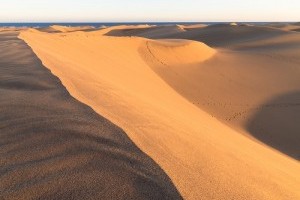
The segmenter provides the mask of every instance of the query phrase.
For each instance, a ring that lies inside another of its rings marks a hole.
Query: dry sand
[[[287,31],[300,31],[300,23],[268,23],[264,25],[266,26],[276,28]]]
[[[160,26],[142,29],[134,30],[132,27],[130,32],[126,27],[116,29],[112,29],[104,35],[113,36],[135,36],[144,37],[152,39],[185,39],[198,41],[203,42],[212,47],[230,48],[233,45],[240,44],[246,42],[258,41],[258,40],[262,41],[273,37],[287,34],[287,32],[283,30],[262,26],[247,26],[239,25],[233,26],[229,24],[216,24],[211,26],[201,27],[197,27],[190,29],[183,29],[179,26]],[[152,33],[155,32],[155,34]]]
[[[178,62],[179,64],[167,62],[163,64],[154,59],[146,59],[148,64],[171,86],[182,95],[188,99],[194,104],[203,109],[240,132],[252,135],[273,147],[299,160],[300,158],[300,149],[299,144],[300,139],[299,130],[300,126],[299,97],[299,92],[300,84],[299,80],[300,50],[300,34],[293,32],[288,32],[267,27],[246,26],[231,27],[225,24],[211,26],[201,29],[197,29],[180,34],[167,36],[165,37],[173,37],[184,38],[189,37],[198,40],[204,40],[213,46],[222,47],[213,59],[201,64],[187,65],[182,62]],[[286,130],[289,130],[289,134],[285,134]],[[234,50],[234,52],[226,50],[227,49]],[[281,121],[285,123],[277,123]]]
[[[299,57],[298,34],[266,27],[218,25],[205,27],[196,27],[189,31],[179,26],[149,27],[119,27],[90,32],[46,33],[31,30],[21,33],[20,37],[27,42],[46,67],[61,80],[73,97],[90,106],[98,113],[124,129],[132,141],[144,152],[160,165],[169,176],[184,198],[193,199],[300,199],[300,166],[298,161],[292,158],[299,158],[299,113]],[[161,38],[169,40],[154,40],[136,37],[114,37],[124,35],[133,36],[137,35],[149,38]],[[283,154],[269,146],[274,147],[292,157]],[[197,41],[205,41],[210,47]],[[254,132],[251,127],[260,127]],[[274,117],[278,111],[282,114]],[[273,133],[277,128],[281,131]],[[257,139],[251,138],[252,133]]]
[[[95,27],[91,26],[63,26],[57,25],[53,25],[48,28],[51,28],[58,31],[63,32],[67,32],[82,31],[86,31],[95,29]]]
[[[50,71],[45,68],[24,41],[17,38],[19,33],[15,31],[7,31],[0,34],[0,199],[183,199],[163,170],[150,158],[144,153],[130,140],[125,132],[95,112],[89,107],[72,98],[57,77],[53,76]]]

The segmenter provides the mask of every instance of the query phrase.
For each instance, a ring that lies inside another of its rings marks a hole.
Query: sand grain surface
[[[183,199],[163,170],[150,158],[144,153],[129,139],[124,131],[96,113],[89,107],[74,99],[62,85],[59,79],[53,75],[43,65],[25,42],[17,38],[19,32],[12,31],[0,33],[0,179],[0,199]]]
[[[255,83],[258,87],[266,83],[259,77],[255,78],[257,74],[270,72],[269,86],[276,82],[275,77],[281,75],[280,65],[282,61],[274,60],[269,51],[261,56],[251,53],[250,43],[268,38],[282,37],[286,32],[269,28],[244,26],[217,25],[209,27],[197,27],[190,32],[176,25],[173,40],[154,40],[137,37],[121,37],[120,30],[128,27],[111,28],[97,32],[47,33],[36,31],[22,32],[20,36],[30,46],[46,67],[59,77],[72,96],[91,107],[98,113],[124,129],[132,141],[144,152],[156,161],[169,176],[184,198],[191,199],[299,199],[300,166],[298,161],[250,137],[233,124],[233,129],[223,122],[221,116],[227,113],[217,109],[210,113],[205,106],[196,105],[192,99],[200,99],[201,94],[212,94],[214,99],[222,102],[233,101],[245,103],[241,99],[253,98],[257,104],[262,105],[268,97],[290,90],[299,89],[297,64],[288,64],[286,75],[276,80],[283,82],[289,78],[288,82],[276,91],[270,91],[269,96],[264,93],[271,87],[263,88],[257,98],[250,93],[259,90],[250,83]],[[221,46],[228,50],[212,48],[200,42],[201,38],[214,46]],[[290,58],[296,52],[286,48],[284,59]],[[240,53],[227,49],[234,49],[238,45],[244,45]],[[145,31],[149,27],[139,27],[135,32]],[[202,33],[195,37],[188,34]],[[107,36],[113,33],[119,37]],[[160,37],[156,32],[153,38]],[[229,106],[230,113],[234,106]],[[275,64],[274,71],[270,68]],[[231,86],[237,87],[230,91]],[[175,27],[169,27],[173,32]],[[202,67],[205,73],[201,75]],[[176,34],[184,36],[178,38]],[[295,97],[293,102],[298,102]],[[222,42],[220,36],[224,36]],[[234,90],[239,91],[235,95]]]

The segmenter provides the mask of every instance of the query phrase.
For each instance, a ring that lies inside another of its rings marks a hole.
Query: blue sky
[[[234,21],[300,21],[300,0],[204,0],[176,0],[117,0],[0,0],[0,22],[81,22],[85,21],[92,22],[100,22],[149,21]]]

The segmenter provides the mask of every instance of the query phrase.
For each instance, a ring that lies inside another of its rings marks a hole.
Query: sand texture
[[[40,61],[25,42],[17,38],[19,33],[15,31],[6,31],[0,34],[0,199],[132,199],[183,199],[164,171],[148,156],[139,149],[128,137],[124,131],[96,113],[88,106],[73,98],[61,83]]]
[[[300,80],[300,38],[299,33],[266,26],[251,26],[235,24],[222,24],[209,26],[183,26],[179,25],[165,26],[121,26],[85,31],[76,31],[50,32],[31,29],[21,32],[19,37],[25,41],[48,69],[61,80],[63,84],[73,97],[84,104],[89,106],[100,116],[104,117],[125,131],[119,137],[128,135],[127,143],[118,143],[113,147],[118,148],[126,144],[136,150],[134,143],[143,153],[138,154],[153,165],[148,164],[140,158],[136,160],[142,163],[146,172],[153,168],[158,170],[148,175],[162,190],[161,195],[169,194],[171,199],[180,197],[165,174],[159,175],[160,169],[153,161],[157,163],[170,178],[184,199],[282,199],[291,200],[300,198],[299,132],[300,128]],[[136,158],[130,151],[122,162]],[[145,154],[149,155],[154,160],[147,160]],[[118,162],[115,166],[124,166]],[[116,132],[108,128],[112,134]],[[102,123],[92,121],[97,125]],[[73,130],[78,130],[74,124]]]

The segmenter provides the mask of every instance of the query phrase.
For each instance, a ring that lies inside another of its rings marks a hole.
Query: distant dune
[[[162,26],[144,27],[140,28],[132,27],[125,26],[117,28],[113,27],[108,31],[107,31],[106,35],[111,36],[136,36],[154,38],[168,38],[168,35],[180,33],[185,31],[186,30],[182,27],[177,25],[170,25],[168,26]]]
[[[281,30],[268,27],[252,26],[238,26],[240,25],[233,26],[229,24],[216,24],[211,26],[201,27],[197,27],[189,29],[183,29],[177,26],[154,27],[150,28],[134,30],[131,29],[130,31],[125,27],[122,29],[118,28],[117,30],[113,29],[105,35],[112,36],[135,36],[144,37],[152,39],[186,39],[199,41],[204,42],[209,45],[213,47],[223,47],[227,48],[233,45],[240,44],[244,42],[248,42],[262,40],[277,36],[286,34],[286,31]]]
[[[201,28],[209,26],[205,24],[192,24],[188,25],[177,25],[183,29],[188,30],[188,29]]]
[[[300,183],[299,146],[300,102],[299,93],[300,87],[299,76],[299,34],[270,27],[244,26],[226,24],[203,27],[165,26],[127,26],[109,27],[105,29],[86,32],[47,33],[36,30],[23,31],[20,36],[33,50],[47,68],[60,79],[71,95],[81,102],[89,106],[99,114],[123,129],[129,137],[143,152],[151,157],[166,173],[184,198],[193,199],[300,199],[299,187]]]
[[[96,27],[90,26],[84,26],[70,27],[64,26],[54,25],[49,28],[51,28],[58,31],[63,32],[67,32],[82,31],[91,30],[95,28]]]
[[[269,23],[264,26],[266,26],[276,28],[287,31],[299,31],[300,29],[300,23]]]

